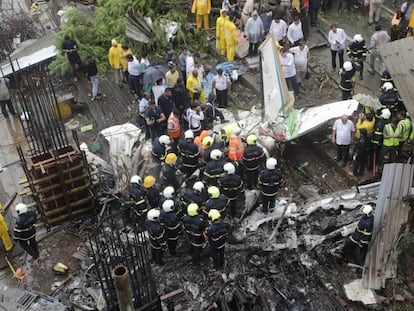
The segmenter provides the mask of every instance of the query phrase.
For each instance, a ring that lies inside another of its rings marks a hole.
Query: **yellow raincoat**
[[[229,62],[234,61],[235,51],[237,43],[237,28],[234,22],[228,19],[225,23],[224,27],[225,31],[225,38],[227,54],[227,59]]]
[[[196,13],[196,24],[197,28],[201,28],[202,21],[203,19],[204,25],[204,29],[209,29],[209,16],[211,9],[211,0],[194,0],[193,2],[192,9],[192,13]]]
[[[10,251],[13,247],[13,244],[11,240],[10,236],[8,232],[8,226],[3,216],[3,215],[0,214],[0,236],[2,240],[6,251]]]
[[[130,48],[129,48],[126,50],[121,49],[120,58],[120,62],[122,70],[125,72],[128,70],[128,60],[126,58],[127,55],[132,54],[132,52]]]
[[[225,55],[226,51],[225,31],[225,24],[228,19],[229,21],[229,18],[226,12],[224,17],[223,15],[223,11],[225,10],[220,10],[220,17],[217,18],[216,23],[216,32],[217,48],[218,48],[221,55]]]
[[[194,93],[197,91],[201,91],[200,97],[200,101],[201,103],[205,103],[205,95],[201,84],[201,80],[200,80],[197,78],[196,78],[190,73],[187,79],[186,87],[189,93],[191,99],[194,103]]]
[[[121,58],[122,46],[114,39],[112,39],[111,43],[112,45],[110,49],[108,54],[109,64],[115,69],[120,69],[121,67]]]

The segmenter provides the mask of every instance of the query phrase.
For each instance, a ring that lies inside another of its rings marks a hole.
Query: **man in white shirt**
[[[380,63],[382,64],[382,58],[378,50],[378,47],[391,41],[391,39],[387,31],[383,30],[382,29],[380,25],[376,25],[375,27],[375,31],[371,38],[370,44],[367,49],[370,53],[370,69],[368,69],[368,73],[375,74],[375,59],[378,58]],[[386,68],[381,68],[381,73]]]
[[[286,47],[282,49],[280,57],[280,61],[282,69],[283,74],[285,78],[287,85],[291,87],[294,91],[295,96],[299,96],[299,89],[296,78],[296,72],[293,53],[292,55]]]
[[[291,46],[295,46],[299,45],[299,43],[304,37],[302,29],[302,25],[299,16],[294,16],[293,21],[289,26],[287,32],[287,38],[290,43]]]
[[[227,74],[224,74],[222,69],[220,68],[216,70],[218,74],[213,77],[212,86],[212,91],[216,90],[216,100],[219,108],[227,108],[228,106],[228,94],[230,89],[231,83],[229,78]]]
[[[300,87],[304,83],[307,70],[307,66],[309,57],[309,49],[307,45],[306,45],[304,41],[301,41],[299,45],[290,49],[289,51],[294,54],[295,67],[296,71],[296,76],[297,82]]]
[[[198,136],[200,133],[202,128],[202,124],[201,121],[204,120],[204,114],[202,110],[201,109],[200,105],[196,104],[192,104],[190,108],[187,109],[186,113],[186,117],[188,121],[189,129],[193,131],[194,135],[194,136]]]
[[[271,33],[274,39],[274,40],[278,41],[282,47],[286,39],[287,27],[287,25],[285,21],[279,16],[275,16],[274,19],[271,24],[269,32]]]
[[[148,124],[147,126],[146,121],[145,115],[148,109],[149,109],[149,105],[150,99],[151,101],[150,95],[148,92],[144,92],[143,95],[143,96],[139,103],[139,113],[137,122],[141,129],[145,130],[146,135],[146,139],[149,139],[150,135],[149,134]]]
[[[336,69],[336,56],[338,53],[339,61],[339,68],[343,67],[344,60],[343,56],[345,47],[346,35],[345,31],[341,28],[337,28],[336,24],[331,24],[330,26],[330,30],[328,34],[328,39],[330,44],[332,63],[332,68],[334,72]]]
[[[129,54],[125,57],[128,61],[128,80],[130,87],[132,91],[138,98],[141,97],[141,85],[139,79],[140,74],[142,73],[142,68],[140,63],[137,59],[136,57],[131,54]]]
[[[8,84],[10,80],[7,78],[0,78],[0,104],[2,113],[7,121],[8,119],[9,121],[9,116],[6,107],[7,106],[11,114],[15,117],[16,113],[12,103],[11,98],[8,87]]]
[[[355,128],[353,123],[349,120],[347,115],[343,115],[341,118],[336,120],[333,126],[332,143],[337,144],[337,155],[335,159],[337,161],[342,161],[342,167],[345,167],[347,163],[349,155],[349,148],[352,141],[353,135],[355,132]]]
[[[263,24],[260,18],[258,18],[258,13],[259,12],[255,11],[252,13],[252,17],[249,18],[246,25],[246,34],[248,38],[249,42],[249,57],[253,57],[257,56],[258,51],[258,47],[259,45],[262,40],[264,33],[264,29]]]

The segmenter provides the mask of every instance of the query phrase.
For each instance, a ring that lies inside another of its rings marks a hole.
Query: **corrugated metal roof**
[[[407,110],[411,116],[414,116],[414,37],[407,37],[407,38],[394,41],[379,47],[379,51],[383,58],[386,67],[390,73]]]

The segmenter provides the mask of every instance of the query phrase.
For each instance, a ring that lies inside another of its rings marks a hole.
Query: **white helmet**
[[[268,160],[267,158],[266,164],[266,168],[270,170],[275,169],[277,165],[277,160],[274,158],[269,158]]]
[[[166,146],[171,144],[171,141],[169,136],[165,135],[161,135],[159,138],[159,142],[163,145]]]
[[[382,109],[381,113],[381,117],[386,120],[390,118],[391,117],[391,113],[389,109],[387,108],[383,109]]]
[[[142,180],[140,176],[136,175],[133,175],[130,180],[131,185],[132,184],[136,184],[141,185]]]
[[[147,219],[150,221],[151,221],[155,222],[159,220],[160,214],[160,210],[156,209],[152,209],[148,211],[147,215]]]
[[[172,199],[174,197],[175,191],[174,187],[170,186],[167,186],[163,191],[163,196],[168,199]]]
[[[195,190],[201,192],[204,190],[204,186],[203,182],[199,181],[195,182],[193,186],[193,190]]]
[[[18,203],[15,207],[15,210],[18,216],[19,215],[26,213],[28,209],[26,204],[22,203]]]
[[[359,43],[363,41],[363,38],[361,34],[355,34],[353,38],[353,41]]]
[[[162,205],[162,207],[163,211],[167,213],[170,212],[174,211],[174,201],[170,199],[169,199],[165,201],[164,201]]]
[[[242,130],[240,127],[236,127],[233,132],[234,135],[240,135],[240,134]]]
[[[350,61],[346,61],[345,63],[344,61],[343,68],[345,71],[351,71],[353,67],[352,63]]]
[[[371,216],[371,215],[373,211],[373,209],[371,205],[363,205],[361,209],[361,212],[367,216]]]
[[[392,83],[390,82],[385,82],[382,87],[382,91],[386,92],[387,91],[392,90],[394,88]]]
[[[223,166],[223,170],[227,173],[225,174],[234,174],[235,172],[235,166],[231,163],[227,163]]]
[[[192,139],[194,138],[194,134],[192,130],[187,130],[186,132],[185,130],[184,137],[186,139]]]
[[[223,152],[218,149],[213,149],[210,154],[210,158],[213,160],[217,160],[221,159],[223,154],[221,153]]]

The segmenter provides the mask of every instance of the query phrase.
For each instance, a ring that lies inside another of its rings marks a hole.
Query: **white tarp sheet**
[[[138,139],[141,132],[141,130],[134,125],[130,123],[124,123],[126,124],[117,125],[104,129],[99,133],[108,141],[110,148],[110,155],[115,156],[119,154],[122,154],[127,156],[131,156],[133,146]]]

